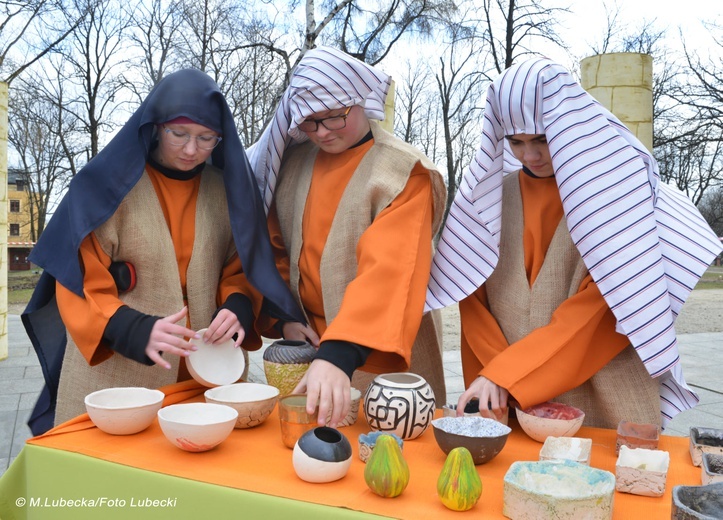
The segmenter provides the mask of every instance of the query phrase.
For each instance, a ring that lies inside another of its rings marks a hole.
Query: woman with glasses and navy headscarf
[[[252,322],[263,306],[269,314],[288,321],[304,320],[274,263],[260,193],[248,163],[228,106],[216,83],[203,72],[189,69],[170,74],[159,83],[110,143],[78,173],[31,255],[31,261],[45,269],[43,276],[22,318],[44,368],[47,384],[29,423],[36,434],[59,423],[84,412],[84,396],[97,389],[115,386],[158,387],[190,378],[183,361],[195,348],[188,340],[198,336],[196,331],[207,327],[203,340],[215,344],[235,338],[235,345],[255,350],[262,344]]]

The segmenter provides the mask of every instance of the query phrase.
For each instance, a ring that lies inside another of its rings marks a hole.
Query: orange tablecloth
[[[96,429],[85,414],[27,442],[35,445],[69,451],[112,462],[146,470],[222,486],[397,518],[421,519],[458,518],[466,514],[503,519],[503,478],[512,462],[520,460],[538,460],[541,444],[527,437],[515,422],[511,422],[512,432],[503,451],[491,462],[476,467],[483,484],[482,497],[475,507],[466,513],[453,512],[443,506],[436,494],[436,482],[446,457],[435,442],[431,427],[417,439],[405,441],[403,452],[410,469],[410,483],[402,495],[393,499],[381,498],[369,490],[364,481],[364,464],[358,457],[357,437],[370,430],[363,416],[352,426],[340,429],[351,442],[354,451],[352,465],[347,475],[339,481],[323,484],[312,484],[300,480],[293,471],[291,450],[282,444],[278,416],[275,410],[264,424],[254,428],[234,430],[229,438],[211,451],[200,453],[189,453],[176,448],[164,437],[156,420],[146,431],[130,436],[111,436]],[[614,499],[614,519],[648,518],[670,518],[672,488],[676,485],[700,485],[700,469],[692,465],[688,449],[688,438],[661,436],[659,449],[670,452],[671,463],[664,497],[644,497],[616,492]],[[576,436],[592,438],[593,444],[590,465],[614,473],[616,432],[612,430],[582,428]],[[164,405],[186,401],[201,401],[204,389],[191,382],[185,382],[163,388],[167,395]]]

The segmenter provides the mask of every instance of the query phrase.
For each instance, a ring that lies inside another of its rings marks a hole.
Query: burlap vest
[[[433,234],[439,229],[445,208],[446,190],[443,180],[435,165],[418,150],[381,129],[375,121],[370,121],[375,143],[363,158],[345,189],[336,212],[322,255],[320,268],[324,311],[327,324],[332,322],[339,310],[347,285],[356,277],[357,265],[355,252],[358,241],[377,215],[386,208],[404,189],[414,166],[419,163],[429,170],[433,188],[434,210]],[[290,259],[290,283],[292,292],[302,307],[298,289],[300,276],[298,263],[303,240],[302,233],[302,221],[318,149],[310,142],[288,149],[285,155],[275,196],[275,202],[282,233]],[[424,315],[412,351],[410,371],[424,377],[433,388],[438,407],[446,403],[446,394],[441,349],[441,318],[438,310]],[[375,375],[357,369],[352,380],[352,386],[364,391]]]
[[[564,216],[558,226],[549,247],[542,267],[532,287],[528,283],[524,262],[523,239],[523,207],[519,184],[519,173],[506,176],[503,187],[502,220],[499,261],[493,273],[486,282],[490,308],[510,345],[536,329],[549,323],[553,313],[563,301],[577,293],[581,282],[589,274],[571,238]],[[585,425],[606,428],[616,428],[620,420],[660,424],[660,401],[657,381],[650,376],[632,346],[630,345],[585,383],[554,399],[577,407],[586,412]]]
[[[183,309],[184,302],[173,244],[163,212],[149,177],[144,173],[136,185],[123,200],[115,213],[94,232],[101,246],[113,261],[128,261],[135,266],[138,280],[134,289],[120,296],[121,300],[130,307],[143,313],[164,317]],[[187,273],[187,294],[191,329],[197,330],[208,326],[216,305],[217,288],[223,266],[235,251],[230,227],[224,186],[221,171],[208,165],[202,175],[196,209],[194,246]],[[89,393],[102,388],[124,386],[137,386],[155,388],[176,382],[178,377],[179,356],[166,355],[165,359],[173,365],[170,370],[157,366],[146,366],[117,354],[95,366],[89,366],[69,335],[61,373],[55,421],[55,425],[85,412],[84,397]]]

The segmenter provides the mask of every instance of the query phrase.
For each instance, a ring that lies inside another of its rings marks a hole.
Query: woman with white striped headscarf
[[[546,59],[534,59],[509,68],[489,87],[480,148],[461,182],[435,254],[427,296],[427,309],[437,309],[460,301],[463,370],[467,389],[458,402],[459,411],[475,396],[499,414],[512,396],[522,408],[552,399],[583,408],[588,426],[615,427],[620,419],[665,424],[676,414],[697,404],[698,398],[684,382],[673,323],[690,291],[722,246],[699,212],[685,196],[661,182],[655,160],[621,122],[586,93],[564,68]],[[505,143],[523,166],[522,171],[504,176]]]
[[[419,151],[382,129],[376,121],[384,119],[384,104],[392,79],[382,72],[339,51],[324,46],[307,52],[296,68],[270,126],[248,153],[268,211],[272,242],[279,253],[279,270],[287,277],[293,293],[308,318],[310,326],[286,322],[276,326],[286,339],[306,340],[319,347],[315,359],[295,392],[307,392],[310,413],[318,405],[319,422],[324,423],[331,410],[330,426],[336,426],[350,407],[350,384],[364,391],[374,374],[409,370],[423,376],[432,386],[438,403],[446,402],[441,352],[441,337],[435,315],[422,315],[432,253],[432,238],[440,227],[446,198],[444,183],[434,164]]]

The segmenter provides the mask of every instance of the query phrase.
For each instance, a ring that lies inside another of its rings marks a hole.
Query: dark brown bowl
[[[446,454],[456,447],[465,447],[470,451],[475,465],[483,464],[493,459],[504,447],[511,429],[507,426],[491,419],[474,416],[465,416],[461,417],[443,417],[432,421],[433,431],[437,443],[442,450]]]

